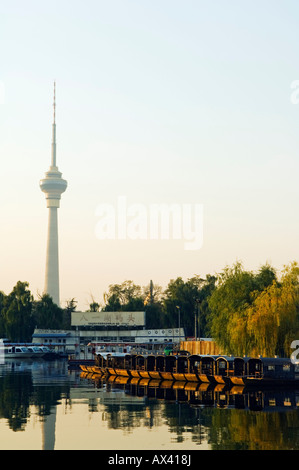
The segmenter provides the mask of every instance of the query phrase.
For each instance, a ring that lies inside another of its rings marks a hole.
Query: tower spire
[[[54,100],[53,104],[54,112],[54,119],[53,123],[55,124],[56,112],[56,81],[54,81]]]
[[[53,107],[54,111],[53,115],[52,134],[52,152],[51,165],[52,167],[56,167],[56,83],[54,80],[54,94]]]

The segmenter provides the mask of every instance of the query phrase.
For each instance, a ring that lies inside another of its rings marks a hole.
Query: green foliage
[[[247,313],[248,317],[248,330],[251,336],[251,340],[252,352],[270,356],[277,355],[291,355],[290,346],[293,340],[298,338],[299,328],[299,269],[297,263],[293,263],[289,266],[285,267],[281,277],[281,281],[274,280],[269,286],[256,296],[252,305]]]
[[[71,300],[66,301],[66,305],[64,311],[63,309],[63,314],[62,329],[67,330],[71,329],[71,313],[75,311],[77,302],[74,298],[70,299]]]
[[[270,265],[265,265],[256,273],[244,270],[242,264],[238,262],[234,266],[225,268],[218,278],[217,286],[209,300],[209,305],[211,310],[210,321],[211,333],[216,342],[228,353],[236,355],[255,355],[259,354],[272,356],[276,354],[282,355],[290,353],[290,344],[299,332],[299,312],[298,289],[299,268],[295,262],[285,268],[280,281],[278,279],[275,271]]]
[[[18,281],[10,294],[6,295],[0,291],[0,337],[5,337],[14,342],[30,342],[32,339],[32,335],[35,327],[45,329],[69,329],[71,326],[71,312],[75,310],[76,306],[76,301],[72,299],[68,301],[65,309],[62,309],[52,302],[52,298],[46,294],[40,297],[39,300],[35,301],[30,291],[28,282]]]
[[[18,281],[11,293],[3,298],[3,303],[1,312],[3,324],[5,332],[5,336],[16,342],[24,341],[28,341],[31,337],[33,325],[32,304],[33,299],[31,293],[28,288],[29,284],[25,282]]]
[[[104,298],[105,304],[104,311],[136,311],[144,309],[144,298],[142,294],[142,289],[140,286],[136,285],[130,280],[122,282],[122,284],[118,284],[110,285],[108,293],[104,293]]]
[[[213,276],[207,276],[206,280],[202,279],[198,276],[194,276],[185,282],[181,277],[170,281],[164,293],[161,286],[151,283],[143,288],[132,281],[126,281],[121,284],[110,285],[108,292],[104,294],[104,311],[146,311],[146,322],[148,328],[177,328],[179,321],[179,312],[178,307],[180,310],[180,325],[185,328],[186,335],[193,335],[195,327],[195,319],[197,318],[198,308],[200,309],[201,335],[208,333],[207,319],[209,312],[208,298],[215,287],[216,278]]]
[[[185,328],[185,333],[189,336],[194,335],[195,323],[198,307],[200,308],[200,300],[204,300],[203,291],[200,290],[205,286],[205,281],[198,276],[194,276],[185,282],[180,276],[175,280],[170,281],[164,293],[163,304],[163,308],[170,327],[178,327],[178,315],[180,312],[180,325]],[[203,333],[203,325],[200,326]]]
[[[296,262],[286,266],[279,277],[274,269],[267,263],[256,272],[247,271],[239,261],[232,266],[226,268],[216,276],[208,275],[204,278],[196,275],[186,281],[179,277],[170,281],[165,289],[150,282],[148,286],[142,287],[129,280],[119,284],[111,284],[104,296],[103,311],[146,311],[146,328],[177,328],[179,323],[184,328],[186,336],[193,336],[195,332],[202,337],[212,337],[227,354],[242,355],[289,355],[291,342],[299,337],[299,267]],[[10,294],[6,295],[0,291],[0,337],[6,337],[16,342],[30,341],[35,327],[45,329],[71,329],[71,314],[76,308],[75,298],[69,300],[64,309],[58,307],[47,294],[34,301],[27,282],[18,281]],[[92,298],[89,311],[100,311],[100,304]]]
[[[37,328],[50,329],[58,329],[62,327],[63,319],[63,312],[61,308],[54,304],[52,298],[48,294],[44,294],[39,300],[35,302],[34,309],[34,316]]]

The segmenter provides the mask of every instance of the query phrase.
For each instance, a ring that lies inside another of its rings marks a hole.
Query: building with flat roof
[[[76,355],[80,353],[86,356],[91,352],[92,346],[96,345],[103,348],[107,347],[128,346],[138,349],[142,349],[152,351],[164,349],[166,345],[172,345],[177,348],[181,341],[185,340],[184,328],[145,329],[145,312],[72,312],[71,321],[72,330],[49,330],[35,329],[32,339],[33,342],[45,344],[61,354]]]

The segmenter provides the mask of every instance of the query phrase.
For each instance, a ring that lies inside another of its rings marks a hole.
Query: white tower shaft
[[[54,85],[54,120],[52,128],[52,148],[51,165],[48,172],[45,173],[45,178],[40,181],[40,187],[46,196],[47,208],[49,209],[48,228],[45,279],[45,285],[44,292],[50,295],[54,303],[58,305],[60,304],[59,291],[59,267],[58,244],[58,217],[57,210],[60,206],[61,194],[67,189],[67,181],[61,178],[62,174],[58,171],[58,167],[56,165],[56,128],[55,115],[56,107],[55,84]]]
[[[44,286],[44,291],[52,297],[54,304],[55,302],[58,306],[60,302],[59,287],[59,267],[58,244],[58,220],[57,207],[49,207],[48,220],[47,250],[46,255],[45,288]]]

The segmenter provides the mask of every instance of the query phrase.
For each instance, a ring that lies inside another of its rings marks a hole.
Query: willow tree
[[[216,288],[213,292],[209,300],[210,313],[210,328],[212,336],[221,348],[227,353],[237,355],[249,354],[252,344],[251,332],[248,328],[248,313],[250,308],[258,294],[268,287],[276,278],[275,270],[267,264],[261,267],[257,273],[244,270],[243,266],[241,262],[237,262],[231,267],[226,267],[218,276]]]
[[[247,312],[248,318],[247,325],[252,341],[252,354],[261,354],[266,356],[281,355],[291,355],[291,349],[290,347],[293,340],[298,339],[299,329],[299,319],[298,315],[299,309],[299,268],[296,262],[284,268],[280,282],[275,280],[262,292],[257,295]]]

